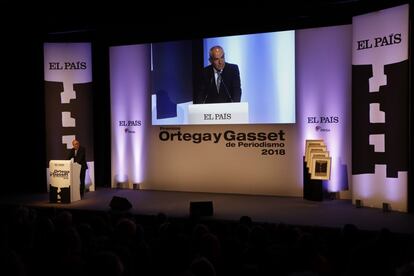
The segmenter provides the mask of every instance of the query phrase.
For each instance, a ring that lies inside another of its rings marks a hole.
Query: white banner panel
[[[307,29],[296,31],[296,59],[297,107],[298,119],[297,123],[299,130],[300,140],[298,146],[302,155],[304,155],[305,147],[305,141],[309,139],[320,139],[324,141],[331,157],[331,177],[327,184],[327,189],[332,192],[347,191],[351,188],[350,182],[351,178],[351,63],[351,53],[350,49],[352,38],[351,25]],[[350,197],[349,192],[343,196]]]
[[[147,146],[145,136],[147,134],[145,130],[151,125],[148,115],[150,111],[150,70],[151,66],[150,59],[150,48],[146,45],[134,45],[130,46],[113,47],[110,49],[111,111],[111,147],[112,187],[116,187],[120,185],[124,188],[132,188],[134,184],[139,184],[145,180],[145,162]],[[152,154],[156,154],[155,150]]]
[[[88,161],[89,167],[86,173],[86,185],[89,186],[89,190],[94,190],[94,159],[93,126],[93,104],[92,81],[92,60],[91,43],[44,43],[45,110],[46,130],[46,151],[47,160],[59,160],[66,159],[68,155],[68,151],[72,148],[72,140],[77,139],[86,150],[86,160]],[[44,166],[48,167],[49,163]]]
[[[352,44],[353,78],[352,100],[353,110],[353,144],[352,148],[353,160],[353,199],[362,201],[362,205],[380,208],[387,202],[392,210],[407,211],[408,138],[408,45],[410,40],[408,31],[409,25],[409,5],[404,5],[359,16],[353,17],[353,40]]]

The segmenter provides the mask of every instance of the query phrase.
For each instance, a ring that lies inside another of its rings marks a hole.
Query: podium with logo
[[[49,163],[49,201],[52,203],[70,203],[81,199],[80,194],[80,175],[81,165],[70,160],[51,160]]]
[[[248,102],[241,102],[239,103],[225,103],[203,104],[193,104],[188,106],[188,123],[191,124],[249,124]]]

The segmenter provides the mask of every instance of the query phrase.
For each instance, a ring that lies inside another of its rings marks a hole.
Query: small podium
[[[242,102],[240,103],[225,103],[203,104],[193,104],[188,106],[188,123],[191,124],[249,124],[248,102]]]
[[[49,163],[49,173],[50,179],[49,188],[49,201],[52,203],[69,203],[80,200],[80,175],[81,165],[70,160],[51,160]]]

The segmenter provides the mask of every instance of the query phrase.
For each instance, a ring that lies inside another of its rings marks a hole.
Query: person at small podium
[[[80,195],[82,199],[84,197],[85,185],[85,179],[86,171],[88,168],[86,160],[86,151],[85,147],[81,146],[79,141],[75,139],[75,140],[72,141],[72,145],[73,147],[69,152],[67,159],[69,160],[73,158],[75,162],[81,165],[80,178]]]
[[[209,59],[210,65],[204,68],[203,69],[197,89],[194,94],[193,102],[194,104],[217,103],[223,103],[240,102],[242,93],[240,75],[238,65],[225,62],[225,54],[223,48],[220,46],[213,46],[209,51]]]

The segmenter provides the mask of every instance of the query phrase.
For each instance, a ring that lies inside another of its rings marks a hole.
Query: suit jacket
[[[239,69],[236,64],[225,63],[225,66],[221,74],[222,79],[219,91],[217,91],[216,80],[214,74],[214,70],[212,65],[207,66],[203,70],[199,85],[198,85],[196,94],[194,96],[193,101],[195,104],[212,103],[240,102],[241,98],[241,85]]]
[[[80,146],[75,157],[75,149],[73,148],[70,150],[67,159],[69,160],[72,158],[74,158],[74,162],[75,162],[81,165],[81,169],[87,170],[85,169],[89,168],[87,167],[86,156],[86,151],[84,147]]]

